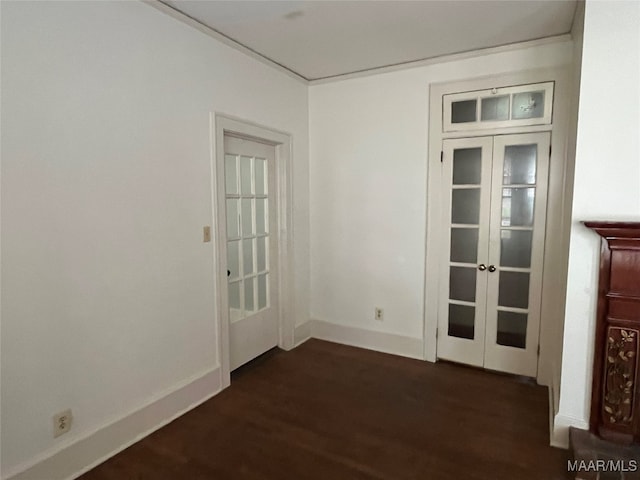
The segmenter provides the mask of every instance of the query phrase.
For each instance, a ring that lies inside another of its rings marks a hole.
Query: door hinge
[[[538,345],[537,350],[537,355],[539,358],[540,354],[540,345]]]
[[[552,148],[551,144],[549,147],[549,156],[551,159]]]
[[[444,152],[442,150],[441,153],[441,158],[440,159],[442,164],[443,160],[443,156]]]
[[[436,333],[435,331],[436,340],[438,337],[438,328],[436,328]]]

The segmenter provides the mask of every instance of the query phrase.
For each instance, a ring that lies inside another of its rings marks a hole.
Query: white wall
[[[308,121],[307,86],[244,55],[140,2],[2,2],[2,372],[2,477],[139,407],[151,398],[218,365],[213,297],[213,245],[202,243],[202,226],[212,224],[209,113],[215,110],[293,133],[297,324],[306,320],[308,289]],[[71,432],[54,441],[51,415],[70,406],[76,418]]]
[[[2,2],[2,347],[2,476],[130,412],[150,398],[217,366],[213,289],[213,245],[201,243],[202,227],[212,219],[209,152],[209,111],[219,111],[293,133],[294,144],[296,324],[307,320],[310,277],[313,291],[310,301],[311,317],[341,325],[413,339],[422,339],[423,313],[428,90],[431,83],[569,64],[572,56],[572,42],[539,46],[310,87],[308,110],[306,86],[139,2]],[[638,157],[638,5],[635,1],[587,4],[578,136],[574,219],[638,217],[640,213],[640,161]],[[587,417],[598,239],[576,223],[573,227],[560,414],[583,422]],[[76,417],[72,432],[55,441],[51,437],[51,414],[71,406]],[[384,322],[373,321],[374,305],[384,308]],[[310,252],[308,222],[313,226]]]
[[[564,315],[566,307],[566,283],[568,271],[568,254],[571,231],[571,209],[573,194],[573,184],[576,150],[578,114],[584,25],[584,14],[585,6],[584,2],[579,2],[576,8],[571,33],[573,41],[572,78],[569,97],[567,147],[566,156],[568,160],[565,172],[565,199],[563,224],[565,228],[556,240],[563,248],[565,252],[563,260],[564,271],[558,269],[559,276],[556,291],[564,300],[562,310],[556,313],[562,317],[562,322],[553,325],[554,327],[549,336],[551,349],[550,353],[551,371],[551,379],[550,386],[553,398],[551,415],[555,418],[559,410],[561,376],[562,372],[562,358],[564,327]],[[552,445],[566,447],[568,439],[563,433],[558,439],[557,431],[552,430]]]
[[[636,1],[587,1],[585,12],[575,171],[574,193],[563,354],[560,405],[557,423],[586,427],[589,418],[594,327],[596,310],[600,238],[579,223],[583,220],[640,219],[640,149],[638,134],[640,130],[640,3]]]
[[[336,324],[422,340],[425,275],[425,236],[429,93],[429,84],[571,64],[572,42],[563,42],[509,51],[332,83],[311,86],[309,100],[310,119],[311,237],[311,318]],[[374,321],[374,306],[383,307],[385,317],[383,322]]]

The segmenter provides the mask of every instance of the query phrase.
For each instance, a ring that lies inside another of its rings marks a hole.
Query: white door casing
[[[461,138],[531,132],[551,132],[552,147],[547,198],[546,235],[544,261],[538,367],[537,382],[542,385],[549,386],[553,400],[550,412],[551,419],[557,413],[566,292],[566,281],[571,223],[571,206],[574,160],[571,144],[571,105],[573,82],[571,65],[554,66],[430,84],[429,91],[428,154],[426,208],[426,225],[423,346],[425,359],[431,362],[437,361],[439,303],[440,299],[440,284],[445,274],[441,270],[443,245],[442,232],[445,227],[441,204],[442,190],[446,188],[441,179],[441,153],[443,141],[448,138]],[[513,126],[509,123],[488,128],[485,121],[476,122],[477,129],[448,131],[444,125],[446,110],[443,100],[446,95],[487,90],[491,92],[497,87],[499,93],[501,87],[544,83],[554,81],[551,124]]]
[[[214,217],[213,222],[217,229],[213,246],[214,256],[214,299],[216,306],[218,341],[218,358],[221,374],[221,384],[224,389],[230,385],[231,358],[230,351],[230,319],[227,268],[226,196],[224,135],[252,140],[275,147],[275,167],[272,172],[275,177],[275,186],[273,191],[276,207],[274,222],[277,233],[277,261],[278,265],[277,298],[278,347],[288,350],[294,347],[294,304],[295,306],[293,251],[294,244],[293,225],[292,156],[292,138],[290,134],[230,116],[222,114],[211,114],[212,133],[211,137],[212,197]]]

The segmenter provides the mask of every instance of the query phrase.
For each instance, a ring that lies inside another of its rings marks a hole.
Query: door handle
[[[489,273],[490,272],[494,272],[496,271],[496,267],[494,265],[490,265],[488,268]]]
[[[481,264],[478,266],[478,270],[483,271],[485,271],[487,268],[485,264]]]
[[[227,270],[227,276],[228,278],[231,274],[231,271],[229,270]]]

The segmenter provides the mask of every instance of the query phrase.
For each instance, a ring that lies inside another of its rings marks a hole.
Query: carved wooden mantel
[[[640,371],[640,222],[595,222],[583,222],[602,237],[601,247],[593,377],[590,430],[606,439],[623,443],[640,442],[640,389],[638,385]]]

